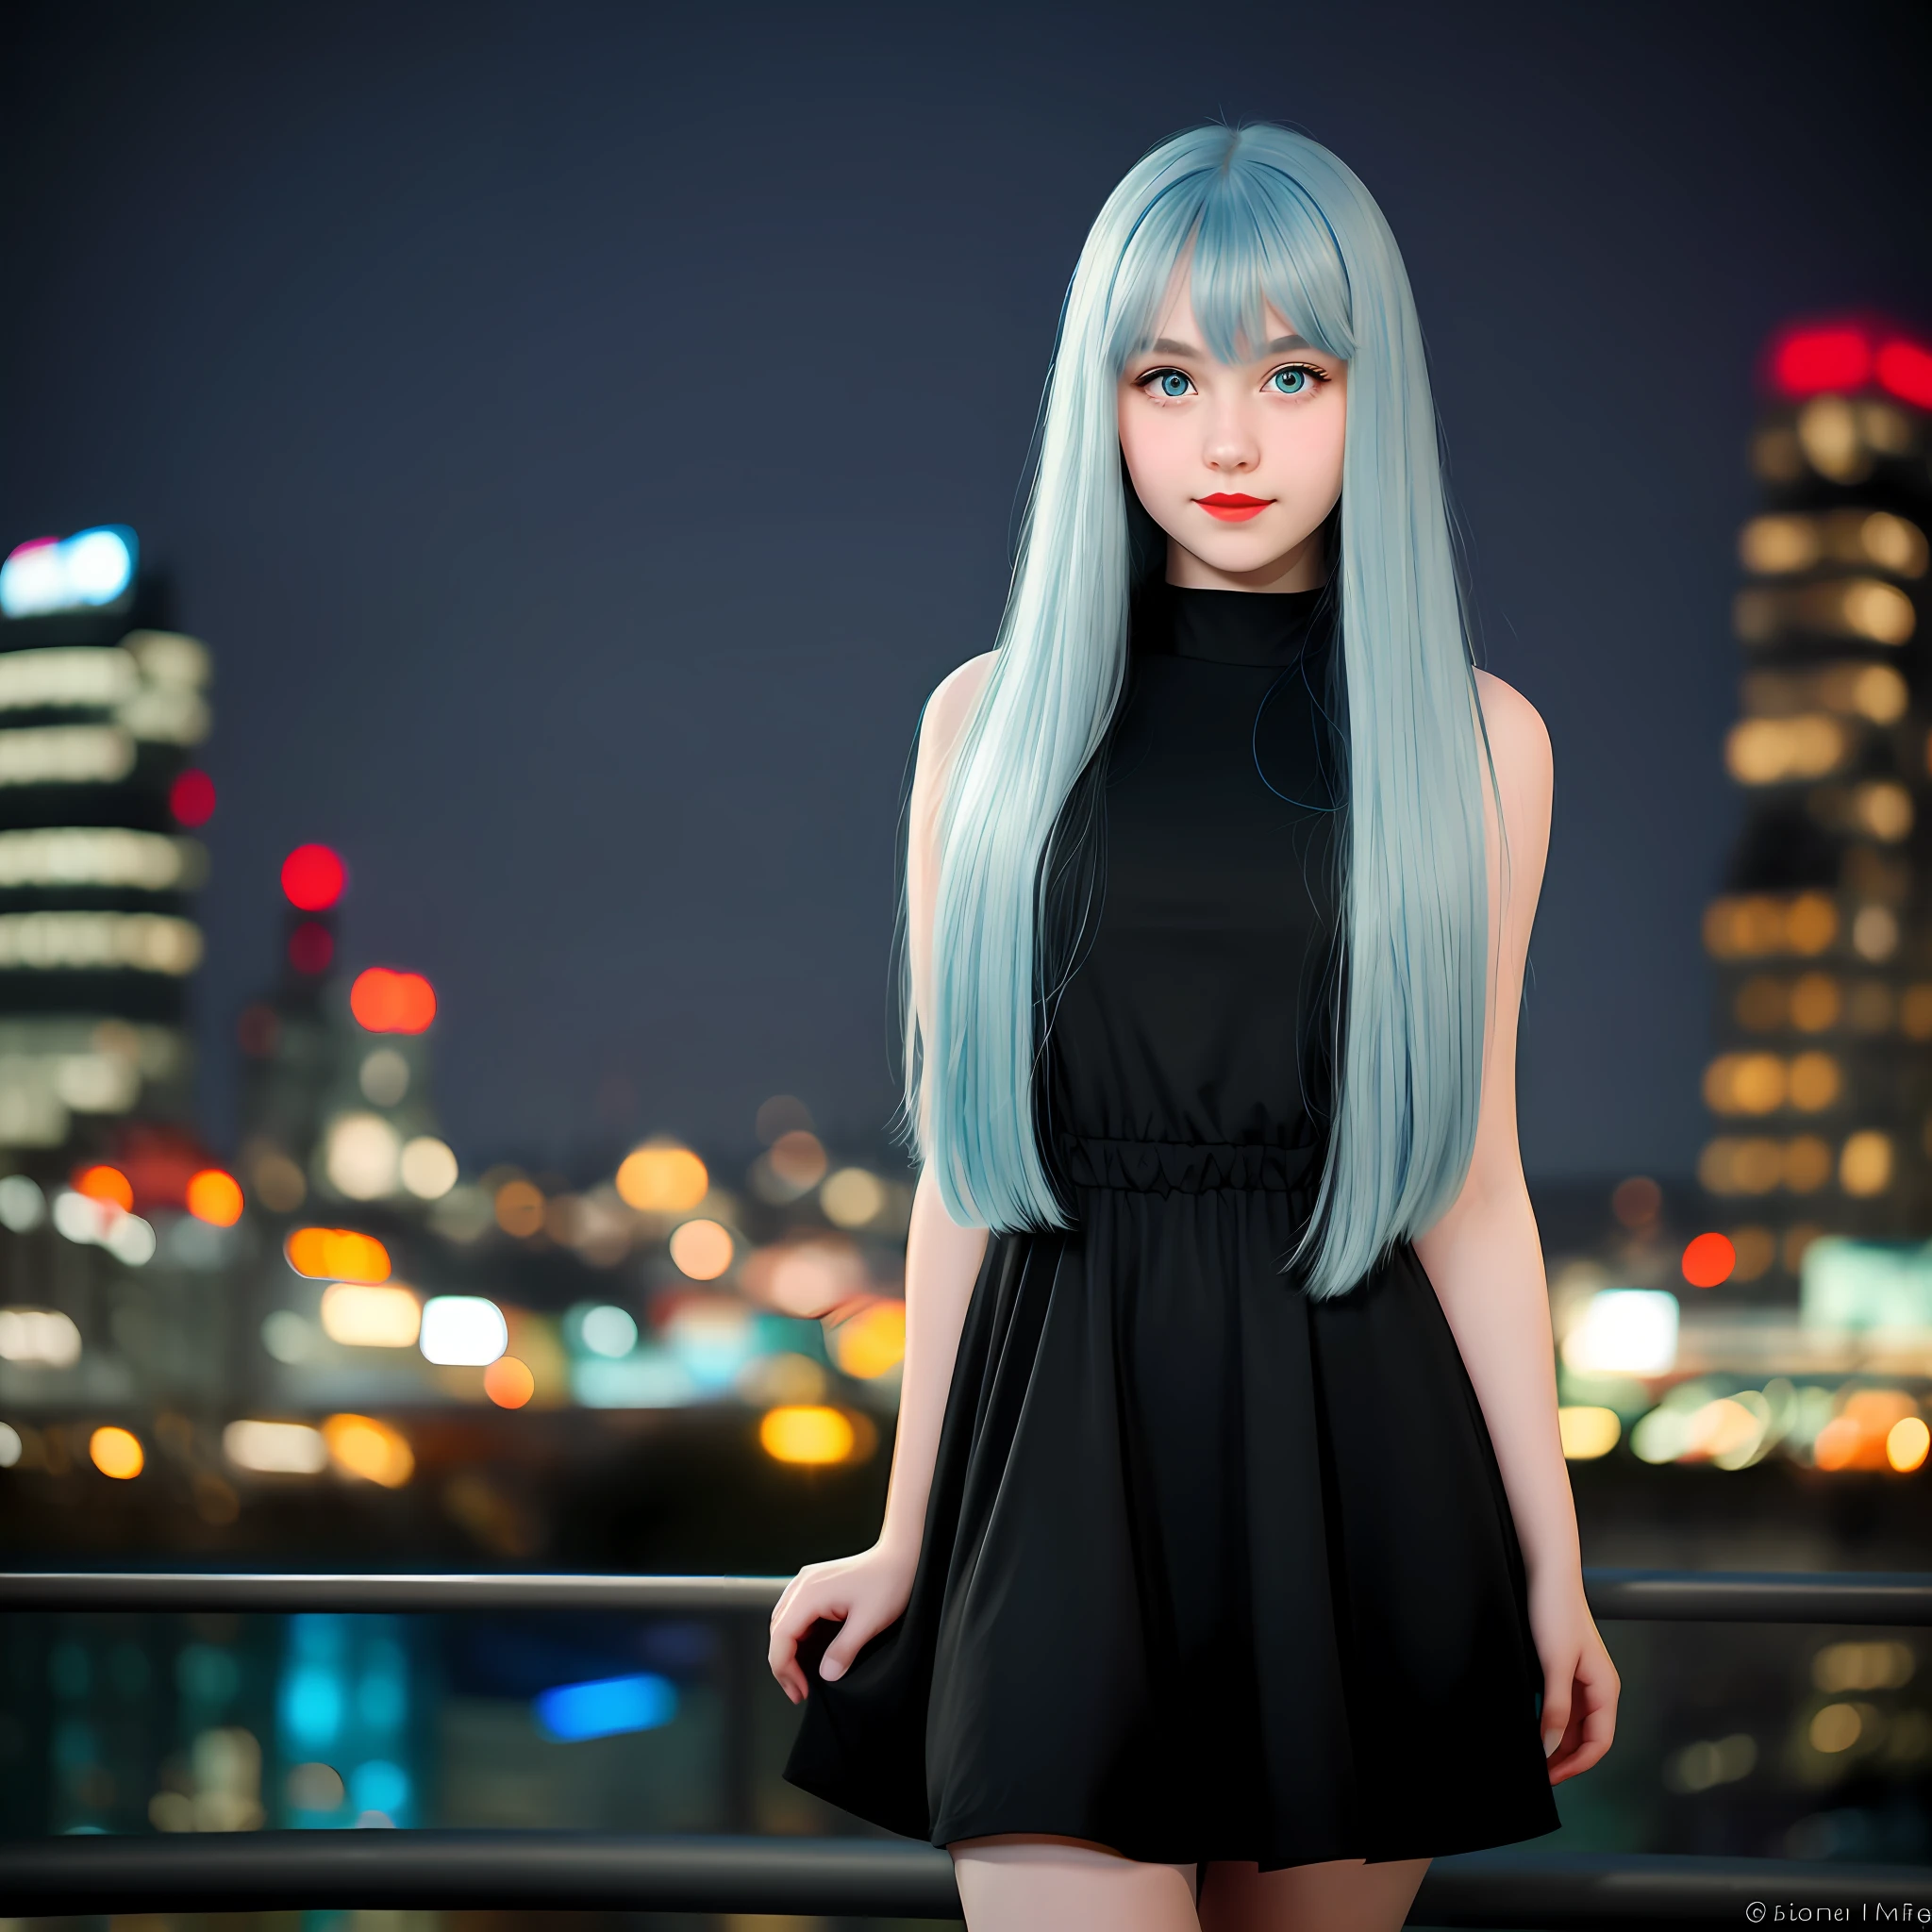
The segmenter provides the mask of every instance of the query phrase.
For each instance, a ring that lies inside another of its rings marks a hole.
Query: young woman
[[[1546,1291],[1513,1116],[1516,1013],[1549,830],[1550,748],[1533,708],[1470,662],[1419,325],[1393,237],[1360,181],[1307,138],[1258,125],[1192,130],[1149,154],[1101,210],[1070,287],[1044,408],[1027,525],[997,646],[941,683],[921,727],[908,856],[908,1106],[923,1158],[908,1255],[908,1351],[889,1506],[872,1550],[802,1571],[773,1616],[771,1668],[806,1717],[788,1774],[859,1816],[949,1847],[971,1926],[1166,1932],[1396,1927],[1432,1856],[1540,1835],[1557,1823],[1549,1790],[1608,1748],[1618,1681],[1588,1611],[1557,1419]]]

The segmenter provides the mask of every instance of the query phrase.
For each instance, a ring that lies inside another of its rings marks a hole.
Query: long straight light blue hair
[[[1045,896],[1048,848],[1074,788],[1103,742],[1123,685],[1135,556],[1116,424],[1117,385],[1127,358],[1150,346],[1178,275],[1191,274],[1194,309],[1211,354],[1228,364],[1251,359],[1267,338],[1264,304],[1349,369],[1337,601],[1343,660],[1348,778],[1334,1093],[1324,1166],[1314,1210],[1293,1261],[1311,1295],[1332,1295],[1352,1287],[1400,1240],[1426,1229],[1459,1191],[1472,1155],[1480,1096],[1486,1005],[1487,908],[1476,698],[1422,337],[1407,275],[1388,223],[1357,175],[1314,141],[1270,125],[1195,128],[1155,148],[1113,192],[1091,231],[1067,293],[1041,422],[1030,495],[995,659],[958,743],[941,808],[928,1011],[907,991],[907,1117],[955,1221],[999,1229],[1067,1224],[1039,1142],[1034,1083],[1051,1011]],[[1283,958],[1280,997],[1293,1000],[1301,962]]]

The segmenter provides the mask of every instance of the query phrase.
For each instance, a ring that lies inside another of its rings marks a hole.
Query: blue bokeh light
[[[557,1741],[574,1741],[657,1728],[673,1721],[677,1707],[677,1691],[669,1679],[651,1674],[641,1674],[560,1686],[541,1692],[533,1702],[533,1711],[543,1733]]]

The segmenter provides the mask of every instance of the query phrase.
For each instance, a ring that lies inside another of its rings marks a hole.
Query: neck
[[[1167,553],[1166,582],[1174,587],[1267,593],[1298,592],[1321,589],[1327,579],[1324,526],[1319,526],[1292,548],[1253,571],[1227,571],[1211,564],[1170,537]]]

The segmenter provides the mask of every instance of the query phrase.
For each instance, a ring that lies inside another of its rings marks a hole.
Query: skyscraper
[[[205,849],[186,833],[212,810],[212,788],[188,758],[208,729],[208,654],[198,641],[165,628],[158,586],[141,571],[134,532],[108,526],[17,545],[0,565],[0,1163],[55,1166],[107,1143],[122,1123],[187,1124],[193,1057],[186,1023],[187,987],[203,951],[191,900],[206,871]]]
[[[1738,1257],[1732,1278],[1777,1298],[1789,1293],[1806,1247],[1822,1231],[1880,1237],[1932,1236],[1932,694],[1926,586],[1932,508],[1932,353],[1896,329],[1857,320],[1789,328],[1769,345],[1764,401],[1750,450],[1763,505],[1741,530],[1735,628],[1743,655],[1740,715],[1725,740],[1726,767],[1748,802],[1722,893],[1707,908],[1704,940],[1716,966],[1718,1051],[1704,1072],[1704,1094],[1719,1128],[1702,1152],[1699,1179],[1720,1205]]]

